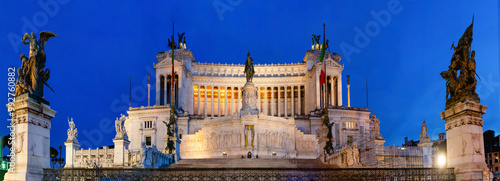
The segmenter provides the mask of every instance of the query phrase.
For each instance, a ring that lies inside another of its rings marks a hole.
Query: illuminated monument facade
[[[232,158],[250,157],[271,158],[317,159],[324,154],[323,146],[320,145],[321,140],[325,140],[328,130],[322,123],[322,109],[324,99],[328,107],[330,122],[335,122],[332,129],[333,145],[337,150],[341,150],[342,146],[356,144],[361,148],[372,145],[383,145],[384,140],[380,134],[380,122],[375,116],[371,116],[367,108],[360,108],[343,106],[342,95],[342,74],[343,66],[339,62],[341,58],[337,53],[326,52],[325,58],[326,66],[326,95],[320,88],[320,72],[321,66],[319,50],[308,50],[301,63],[283,64],[257,64],[253,66],[255,74],[252,79],[251,94],[245,94],[247,80],[244,73],[245,65],[197,63],[190,49],[181,48],[174,51],[175,73],[174,78],[174,100],[177,110],[177,118],[178,136],[181,141],[175,159]],[[168,122],[170,115],[172,65],[171,50],[162,52],[156,55],[158,62],[153,65],[156,70],[156,88],[155,105],[132,108],[127,111],[128,115],[117,119],[117,128],[121,125],[126,132],[126,136],[117,135],[122,141],[113,140],[120,146],[100,151],[125,155],[119,165],[153,167],[143,163],[148,149],[166,153],[167,131],[164,122]],[[93,163],[101,167],[117,166],[115,156],[100,155],[105,159],[95,160],[85,156],[93,150],[82,150],[70,144],[74,160],[66,167],[87,167]],[[252,104],[251,111],[244,106]],[[118,147],[121,151],[117,152]]]

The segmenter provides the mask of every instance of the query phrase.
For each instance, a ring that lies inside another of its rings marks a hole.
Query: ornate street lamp
[[[50,148],[50,154],[52,167],[53,169],[56,163],[57,163],[57,159],[56,158],[58,154],[57,150],[55,148],[51,147]]]
[[[57,159],[58,163],[60,166],[61,169],[63,165],[65,160],[66,159],[62,158],[62,154],[59,154],[59,159]],[[62,153],[62,147],[63,146],[59,145],[59,152]]]

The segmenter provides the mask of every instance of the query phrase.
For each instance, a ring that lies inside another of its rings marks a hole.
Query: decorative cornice
[[[482,115],[486,113],[487,107],[482,105],[479,103],[471,101],[462,102],[457,104],[451,108],[448,109],[441,113],[440,114],[441,118],[445,120],[445,128],[447,131],[460,126],[468,125],[483,126],[483,122]]]

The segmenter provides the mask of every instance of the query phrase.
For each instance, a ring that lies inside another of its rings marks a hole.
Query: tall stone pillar
[[[214,117],[215,113],[214,115],[214,87],[215,86],[211,85],[211,117]]]
[[[115,167],[124,167],[128,160],[128,155],[125,154],[128,149],[130,142],[128,139],[124,138],[115,138],[114,140],[113,138],[114,148],[114,161],[113,163]]]
[[[207,92],[208,86],[206,85],[204,85],[204,116],[206,119],[207,115],[207,106],[208,108],[207,101]]]
[[[15,134],[15,140],[12,145],[15,149],[14,162],[11,167],[14,172],[7,172],[4,179],[9,181],[18,180],[42,180],[43,176],[43,168],[50,168],[50,139],[51,119],[54,118],[56,111],[52,110],[49,105],[49,102],[37,96],[26,93],[18,96],[15,99],[14,105],[13,118],[11,123]]]
[[[197,104],[198,102],[197,109],[197,114],[200,115],[201,115],[201,94],[200,89],[201,91],[201,85],[199,84],[196,86],[198,87],[198,91],[197,92],[198,96],[197,99],[198,97]]]
[[[291,113],[293,118],[295,114],[295,103],[294,98],[295,100],[294,95],[294,85],[292,85],[291,88]]]
[[[301,104],[302,104],[301,99],[302,95],[301,97],[301,85],[298,85],[298,115],[302,115]]]
[[[281,86],[278,86],[277,89],[278,93],[277,104],[277,113],[278,117],[281,117],[281,94],[280,90]]]
[[[447,158],[448,168],[454,168],[454,172],[457,180],[482,180],[489,176],[489,171],[484,160],[483,125],[482,115],[486,113],[487,107],[482,105],[478,102],[466,100],[468,101],[460,102],[440,113],[441,118],[445,120],[445,126],[447,137]]]
[[[285,85],[284,90],[284,117],[287,117],[288,110],[288,106],[287,103],[288,105],[287,92],[287,85]]]
[[[66,162],[64,168],[74,168],[74,163],[75,151],[79,149],[80,145],[78,142],[68,141],[65,142],[66,150],[66,156],[65,160]]]
[[[270,103],[271,111],[271,116],[274,116],[275,109],[276,109],[274,101],[274,87],[271,87],[271,105]]]
[[[224,116],[228,116],[228,106],[227,101],[228,93],[227,89],[228,89],[226,85],[224,88],[224,102],[225,100],[224,105]]]
[[[231,96],[231,110],[230,114],[232,115],[236,112],[234,108],[234,86],[231,86],[231,94],[230,92]]]
[[[221,86],[218,86],[217,90],[218,96],[217,95],[218,99],[217,97],[218,106],[218,110],[217,108],[218,113],[217,113],[219,118],[220,116],[221,118],[221,108],[222,110],[221,105],[221,94],[222,96],[221,91]]]
[[[352,107],[350,105],[350,86],[348,83],[347,88],[347,92],[348,90],[347,95],[347,97],[348,101],[347,99],[348,103],[348,107]]]

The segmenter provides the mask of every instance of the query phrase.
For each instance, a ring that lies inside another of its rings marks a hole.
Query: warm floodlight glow
[[[438,158],[437,163],[438,167],[444,167],[446,164],[446,156],[444,155],[439,155]]]

